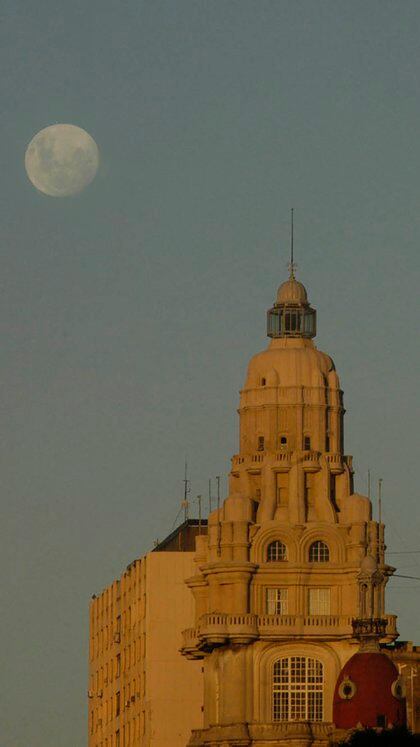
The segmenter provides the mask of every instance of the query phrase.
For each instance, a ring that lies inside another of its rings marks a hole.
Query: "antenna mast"
[[[217,555],[220,556],[221,554],[221,528],[220,505],[220,476],[216,476],[217,486],[217,513],[218,517],[217,538]]]
[[[191,489],[191,484],[188,478],[188,470],[187,459],[185,459],[184,481],[184,499],[181,505],[184,510],[184,521],[188,521],[189,507],[188,495]]]
[[[294,208],[291,208],[291,232],[290,255],[290,261],[289,266],[290,278],[294,280],[294,273],[296,266],[294,262]]]
[[[379,477],[378,484],[378,519],[380,525],[382,521],[382,485],[383,479]]]

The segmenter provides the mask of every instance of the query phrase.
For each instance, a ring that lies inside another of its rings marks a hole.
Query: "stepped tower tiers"
[[[266,350],[252,357],[240,397],[240,452],[232,458],[228,496],[220,509],[209,516],[208,535],[196,538],[196,574],[187,581],[196,601],[194,626],[183,632],[183,655],[203,659],[204,683],[204,728],[193,732],[189,747],[236,747],[274,747],[286,745],[329,745],[334,736],[333,713],[334,690],[344,664],[359,650],[359,638],[353,631],[353,619],[378,621],[381,643],[390,642],[397,638],[396,617],[384,613],[384,588],[393,569],[385,564],[384,525],[372,520],[370,499],[353,492],[352,458],[343,453],[343,397],[333,360],[315,347],[316,312],[309,304],[305,287],[295,279],[293,269],[288,280],[280,286],[275,303],[267,315],[267,332],[270,342]],[[375,563],[375,574],[369,572],[371,560]]]

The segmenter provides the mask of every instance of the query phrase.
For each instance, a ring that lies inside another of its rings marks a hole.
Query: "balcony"
[[[330,470],[331,474],[338,474],[343,472],[343,456],[339,453],[334,453],[330,452],[325,454],[325,458]]]
[[[262,465],[264,461],[265,453],[262,451],[258,451],[253,454],[244,456],[240,455],[234,455],[232,458],[232,470],[233,474],[239,474],[239,470],[241,467],[247,469],[245,470],[251,474],[256,474],[260,472]]]
[[[198,637],[202,640],[211,645],[220,645],[229,640],[233,643],[248,643],[258,637],[257,620],[257,616],[251,613],[243,614],[215,614],[210,613],[204,615],[200,618],[198,630]]]
[[[320,452],[313,450],[302,451],[300,459],[304,470],[308,472],[314,472],[319,470],[320,466],[319,462]]]
[[[264,640],[295,639],[304,637],[311,640],[324,638],[337,640],[347,638],[353,638],[352,615],[258,615],[250,613],[242,614],[208,613],[200,617],[198,628],[190,628],[183,631],[183,641],[181,649],[187,658],[202,658],[205,652],[217,647],[228,643],[239,644],[247,644],[258,638]],[[395,615],[384,615],[387,622],[386,632],[381,642],[391,642],[398,637]]]
[[[291,463],[291,452],[285,449],[280,451],[276,452],[275,461],[274,467],[282,470],[290,469]]]
[[[344,638],[349,637],[352,633],[352,620],[351,616],[335,615],[263,615],[258,618],[259,633],[261,638],[295,638],[304,636],[314,638],[325,637]]]

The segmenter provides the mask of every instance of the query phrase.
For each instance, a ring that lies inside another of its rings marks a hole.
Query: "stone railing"
[[[258,636],[257,621],[257,616],[251,613],[241,614],[228,614],[210,613],[202,616],[199,621],[198,632],[198,637],[203,640],[204,639],[209,643],[218,645],[228,639],[235,643],[247,643],[253,640]]]
[[[280,463],[282,465],[286,466],[290,466],[291,458],[291,456],[290,451],[285,450],[281,450],[276,452],[276,463]]]
[[[208,613],[200,618],[198,626],[183,631],[182,651],[187,656],[203,656],[200,652],[225,644],[229,641],[238,644],[247,644],[258,638],[265,639],[287,639],[299,637],[321,638],[325,637],[338,639],[353,637],[352,617],[347,615],[258,615],[250,613],[242,614]],[[398,634],[395,615],[385,615],[387,626],[382,642],[394,641]]]
[[[325,454],[325,459],[329,466],[331,473],[335,474],[339,473],[343,471],[343,456],[339,453],[334,453],[330,452]]]
[[[307,635],[318,637],[329,635],[340,638],[349,636],[352,632],[351,617],[342,615],[312,615],[308,616],[298,615],[263,615],[258,618],[258,623],[259,633],[261,637],[283,636],[288,637],[292,636]]]
[[[315,471],[319,469],[319,462],[320,452],[313,450],[306,451],[302,451],[300,459],[304,470],[309,471]]]

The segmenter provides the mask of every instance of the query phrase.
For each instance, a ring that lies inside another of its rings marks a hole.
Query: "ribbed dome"
[[[278,289],[277,294],[277,304],[284,304],[291,303],[294,304],[305,304],[308,302],[306,289],[303,284],[298,281],[293,277],[290,277],[287,281],[283,282]]]
[[[287,339],[281,338],[273,341],[269,347],[252,358],[248,366],[245,388],[257,386],[262,378],[272,378],[274,371],[280,386],[318,386],[327,385],[328,374],[335,369],[332,359],[326,354],[318,350],[311,341],[302,339]]]

